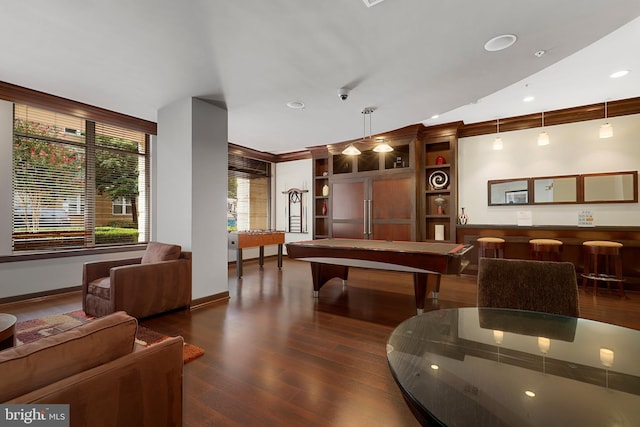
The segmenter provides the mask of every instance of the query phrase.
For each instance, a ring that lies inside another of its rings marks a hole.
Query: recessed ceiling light
[[[302,109],[306,106],[305,105],[303,102],[299,101],[290,101],[286,104],[289,108],[296,109]]]
[[[534,397],[536,396],[535,392],[528,390],[527,390],[524,392],[526,396],[530,397]]]
[[[516,42],[517,38],[515,35],[509,34],[504,35],[496,36],[485,43],[484,48],[488,51],[499,51],[507,48],[511,46]]]
[[[617,78],[625,76],[629,73],[629,70],[622,70],[615,72],[610,75],[610,78]]]
[[[533,96],[527,96],[522,100],[525,102],[530,102],[534,100],[536,98]]]
[[[435,114],[431,116],[431,119],[436,119],[440,116],[437,114]]]
[[[543,55],[547,52],[543,50],[539,50],[534,53],[535,56],[539,58],[543,56]]]

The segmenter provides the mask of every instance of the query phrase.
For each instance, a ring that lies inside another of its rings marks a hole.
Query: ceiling
[[[291,1],[223,0],[84,0],[3,1],[0,19],[0,80],[152,121],[161,107],[188,97],[199,97],[228,109],[229,142],[273,154],[279,154],[362,137],[365,132],[361,109],[375,106],[370,129],[375,134],[422,122],[427,125],[461,120],[467,123],[640,96],[640,0],[515,1],[511,0],[462,1],[458,0],[387,0],[368,8],[362,0]],[[519,38],[511,48],[494,52],[484,50],[485,41],[502,34],[514,34]],[[619,69],[632,70],[627,77],[611,80],[608,76]],[[303,101],[306,108],[297,110],[286,107],[288,101]],[[337,95],[340,88],[350,89],[348,99],[342,102]],[[535,96],[535,100],[525,104],[522,100],[525,95]],[[541,50],[546,52],[540,58],[533,54]]]

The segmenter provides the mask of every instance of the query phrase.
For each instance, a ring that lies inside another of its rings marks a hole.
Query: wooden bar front
[[[504,258],[523,259],[530,259],[529,240],[543,238],[561,240],[563,244],[560,260],[571,262],[575,265],[578,276],[584,271],[584,257],[582,243],[591,240],[607,240],[619,242],[624,245],[622,250],[624,285],[626,290],[640,291],[640,227],[599,226],[593,227],[561,226],[526,226],[504,225],[458,225],[456,231],[456,242],[475,245],[468,257],[471,263],[464,272],[473,274],[477,274],[477,249],[476,240],[480,237],[500,237],[506,240]]]

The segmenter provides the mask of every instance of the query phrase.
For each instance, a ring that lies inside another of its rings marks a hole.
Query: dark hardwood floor
[[[387,366],[385,348],[387,337],[396,325],[415,314],[411,274],[352,269],[348,285],[344,290],[340,280],[335,279],[322,288],[319,299],[313,299],[310,270],[307,263],[285,259],[283,270],[278,272],[275,259],[268,259],[261,271],[256,261],[245,262],[243,279],[237,281],[233,266],[229,271],[230,300],[211,304],[190,310],[170,313],[141,321],[143,325],[168,335],[182,335],[186,341],[204,348],[207,354],[184,366],[184,426],[413,426],[418,424],[406,406]],[[599,292],[597,297],[580,289],[581,316],[588,318],[640,329],[640,295],[629,293],[627,299],[621,299],[613,293]],[[80,293],[75,292],[64,295],[2,305],[0,311],[14,314],[21,320],[80,309]],[[474,306],[476,299],[476,276],[444,276],[438,303],[428,305],[428,309]]]

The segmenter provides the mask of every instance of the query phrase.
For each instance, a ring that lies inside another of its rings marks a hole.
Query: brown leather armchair
[[[150,242],[143,257],[119,260],[103,261],[85,263],[83,267],[82,296],[83,310],[89,315],[100,317],[118,311],[124,311],[135,318],[142,318],[179,308],[191,306],[192,289],[191,252],[182,251],[180,246],[154,242]]]

